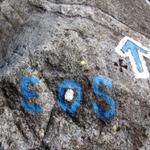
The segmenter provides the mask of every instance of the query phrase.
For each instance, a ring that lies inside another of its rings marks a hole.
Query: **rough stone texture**
[[[122,58],[115,53],[115,48],[121,39],[125,36],[129,36],[150,48],[150,44],[149,40],[150,36],[150,6],[146,1],[136,0],[132,1],[128,0],[53,0],[0,0],[0,149],[13,150],[29,150],[33,149],[42,150],[55,149],[59,150],[63,149],[76,150],[81,149],[92,150],[106,149],[109,150],[150,150],[150,78],[144,80],[135,78],[128,58]],[[117,114],[111,121],[102,121],[93,113],[91,103],[95,97],[91,88],[92,79],[96,75],[103,75],[111,79],[113,83],[113,89],[107,91],[115,100],[117,104]],[[56,100],[57,95],[56,88],[63,79],[73,79],[79,82],[82,86],[83,94],[80,106],[76,114],[68,114],[62,111],[58,106]],[[28,76],[35,76],[40,79],[40,83],[34,87],[37,91],[38,95],[36,102],[40,104],[43,111],[40,113],[25,113],[21,107],[21,99],[20,80],[23,75]],[[145,59],[149,70],[150,72],[150,60]],[[85,65],[79,64],[83,60],[87,61]]]

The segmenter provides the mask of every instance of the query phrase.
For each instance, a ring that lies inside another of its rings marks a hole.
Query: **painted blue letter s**
[[[112,87],[112,82],[110,80],[103,76],[96,76],[93,81],[92,87],[95,94],[100,97],[104,99],[103,100],[109,105],[109,110],[105,112],[102,110],[101,106],[98,106],[96,102],[94,102],[92,103],[93,107],[93,111],[97,114],[98,117],[105,120],[107,119],[111,119],[116,113],[116,104],[114,100],[104,92],[100,89],[100,85],[102,84],[109,88],[110,90]]]

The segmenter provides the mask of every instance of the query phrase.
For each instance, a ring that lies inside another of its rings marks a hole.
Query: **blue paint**
[[[129,40],[127,40],[125,44],[123,46],[121,50],[123,53],[129,52],[127,51],[130,50],[136,64],[137,69],[140,73],[143,72],[144,72],[144,71],[141,60],[140,59],[138,51],[142,52],[140,53],[148,54],[148,51],[145,50],[137,45],[133,42]]]
[[[36,91],[34,90],[28,90],[27,88],[27,84],[35,84],[39,83],[39,80],[33,77],[24,77],[21,79],[20,88],[21,86],[22,96],[22,101],[21,105],[25,111],[32,112],[41,112],[41,107],[37,104],[29,104],[27,101],[28,97],[36,97]]]
[[[110,90],[112,87],[112,82],[108,79],[103,76],[96,76],[93,81],[92,88],[93,90],[96,95],[97,96],[101,97],[109,106],[109,111],[105,112],[103,111],[101,107],[96,104],[96,102],[94,102],[92,103],[93,107],[93,111],[96,113],[99,118],[104,119],[111,119],[116,113],[116,104],[114,100],[104,92],[101,90],[99,86],[102,84],[109,88]]]
[[[72,80],[64,80],[58,88],[57,90],[58,94],[57,99],[58,104],[65,112],[72,113],[76,112],[78,107],[79,107],[82,94],[82,92],[80,84]],[[76,90],[74,90],[75,92],[75,97],[73,101],[70,105],[68,105],[65,103],[63,98],[65,93],[65,89],[67,89],[68,88],[72,88]]]

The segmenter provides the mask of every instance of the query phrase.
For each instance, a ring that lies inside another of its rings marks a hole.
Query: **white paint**
[[[149,78],[149,73],[147,68],[146,63],[143,57],[143,56],[149,58],[150,58],[150,49],[149,49],[145,47],[140,43],[136,41],[129,37],[124,37],[120,42],[116,48],[115,50],[120,56],[126,58],[124,57],[129,57],[129,58],[131,62],[132,68],[134,72],[135,76],[135,78],[140,79],[138,78],[142,78],[144,79]],[[128,52],[124,53],[121,50],[123,46],[124,46],[127,41],[128,40],[129,40],[134,43],[141,48],[149,52],[148,54],[140,53],[142,52],[138,51],[139,55],[143,68],[144,71],[141,74],[137,69],[137,67],[134,59],[132,55],[130,49]]]
[[[69,101],[69,102],[73,100],[74,96],[74,91],[71,89],[67,89],[66,93],[65,94],[65,100]]]
[[[146,0],[146,1],[150,6],[150,0]]]

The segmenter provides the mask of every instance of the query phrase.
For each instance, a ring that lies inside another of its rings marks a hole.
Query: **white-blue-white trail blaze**
[[[146,63],[143,57],[145,57],[150,58],[150,49],[146,48],[147,47],[142,46],[142,44],[128,37],[124,37],[120,42],[118,46],[116,47],[115,51],[122,57],[129,57],[129,58],[131,62],[132,67],[136,78],[149,78],[149,73],[147,68]]]

